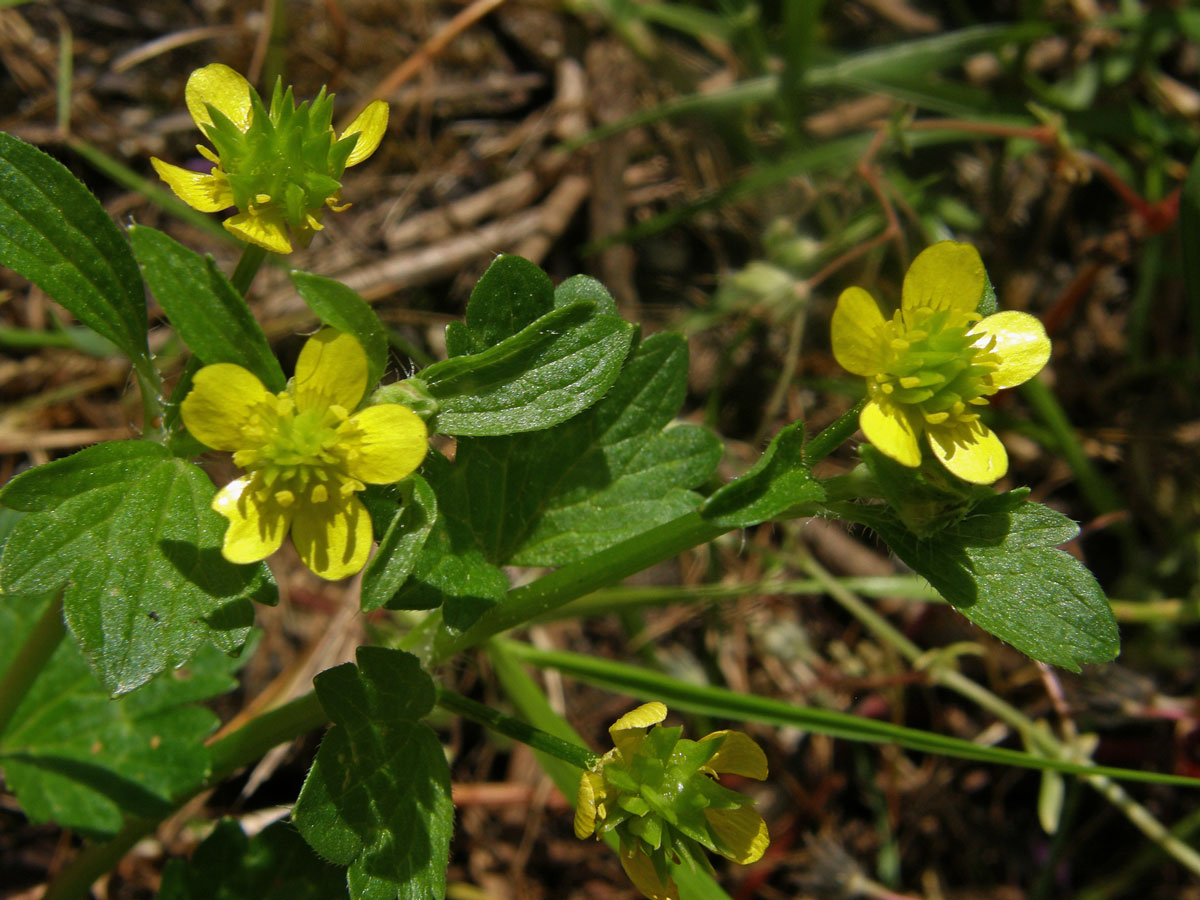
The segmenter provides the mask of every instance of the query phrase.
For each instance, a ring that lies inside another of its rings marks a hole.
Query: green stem
[[[1031,719],[982,685],[964,676],[956,669],[935,662],[924,670],[933,683],[949,689],[972,701],[1018,732],[1031,749],[1051,758],[1089,764],[1091,760],[1081,759],[1074,749],[1053,737],[1047,730],[1036,728]],[[1200,875],[1200,854],[1170,831],[1111,778],[1103,775],[1085,775],[1086,782],[1123,813],[1130,822],[1159,847],[1194,874]],[[802,563],[808,574],[822,582],[825,592],[862,623],[880,640],[894,649],[911,664],[923,656],[922,650],[858,597],[844,587],[810,556],[806,556]]]
[[[327,724],[328,718],[314,693],[310,692],[257,718],[211,745],[212,773],[202,781],[180,792],[172,799],[176,809],[201,792],[215,786],[241,768],[259,758],[273,747]],[[87,896],[90,886],[111,869],[142,839],[154,831],[161,818],[131,818],[113,839],[85,847],[55,878],[41,900],[78,900]]]
[[[449,690],[439,688],[437,704],[442,708],[521,742],[535,749],[582,769],[589,769],[599,757],[587,748],[568,742],[517,719]]]
[[[0,736],[6,732],[17,709],[59,645],[66,631],[63,615],[63,595],[61,589],[48,605],[27,636],[0,684]]]
[[[143,438],[161,443],[165,441],[166,433],[163,425],[165,413],[163,401],[163,385],[158,372],[149,356],[133,360],[133,369],[138,382],[143,412]]]
[[[804,461],[810,466],[823,459],[852,436],[858,430],[860,413],[866,402],[865,397],[808,442],[804,448]]]
[[[231,279],[231,283],[238,292],[244,296],[248,293],[250,287],[258,271],[266,257],[267,249],[254,244],[246,244]]]
[[[441,630],[434,640],[431,654],[433,662],[441,662],[502,632],[523,624],[594,590],[611,584],[689,549],[711,541],[728,530],[713,525],[694,512],[657,527],[643,534],[543,576],[530,584],[509,592],[503,602],[487,611],[472,627],[456,636]]]

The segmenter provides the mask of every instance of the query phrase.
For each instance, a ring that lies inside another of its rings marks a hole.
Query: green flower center
[[[923,307],[897,313],[881,327],[880,339],[887,349],[887,360],[882,370],[867,381],[871,398],[907,407],[920,416],[927,426],[940,426],[953,430],[974,425],[980,416],[969,408],[986,404],[986,398],[996,392],[992,376],[1001,363],[993,352],[994,338],[981,345],[981,337],[967,332],[981,317],[961,310],[938,310]]]
[[[209,107],[213,123],[204,129],[217,151],[220,169],[227,178],[237,207],[242,210],[278,209],[291,227],[300,228],[311,225],[308,216],[319,213],[338,196],[347,159],[357,141],[356,135],[336,141],[332,126],[332,99],[322,91],[315,100],[295,105],[290,87],[285,93],[277,86],[268,111],[257,94],[252,94],[250,126],[244,132],[219,112]]]
[[[312,409],[298,411],[291,396],[283,391],[261,413],[261,440],[254,446],[234,453],[234,462],[253,475],[252,488],[263,503],[272,500],[284,508],[299,500],[317,504],[342,499],[364,488],[364,483],[345,474],[345,447],[351,426],[346,409],[335,405],[324,410]]]

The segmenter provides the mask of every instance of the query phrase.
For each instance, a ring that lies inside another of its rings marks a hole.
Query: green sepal
[[[211,256],[201,256],[158,230],[143,226],[132,226],[129,231],[132,245],[147,285],[165,312],[182,340],[203,364],[234,363],[254,373],[269,391],[279,393],[286,385],[286,377],[266,338],[243,297],[217,267]]]
[[[819,481],[813,478],[804,459],[804,432],[802,423],[797,422],[780,430],[759,459],[745,474],[714,492],[701,509],[701,514],[718,527],[735,528],[750,527],[771,519],[783,517],[797,507],[822,501],[826,495]]]
[[[226,521],[209,507],[216,490],[206,474],[195,465],[173,457],[165,447],[145,441],[104,443],[20,474],[0,490],[0,504],[29,513],[15,526],[0,557],[0,589],[7,592],[41,594],[64,588],[65,618],[95,674],[113,695],[129,692],[162,671],[182,666],[208,641],[227,653],[239,651],[254,619],[251,600],[274,603],[278,598],[270,571],[262,563],[242,566],[229,563],[220,555]]]
[[[126,240],[97,199],[61,163],[36,148],[8,134],[0,133],[0,263],[23,275],[69,311],[82,323],[113,343],[130,358],[148,366],[147,315],[142,280]]]
[[[344,869],[327,864],[314,854],[291,823],[275,822],[251,838],[246,835],[235,820],[226,818],[219,821],[209,836],[195,849],[190,860],[172,859],[166,863],[157,900],[343,900],[348,896]]]
[[[338,281],[298,270],[292,270],[289,274],[293,284],[302,298],[324,324],[356,337],[366,353],[368,362],[368,387],[372,388],[379,383],[385,373],[388,357],[388,341],[386,331],[371,306],[356,292]]]
[[[200,703],[237,687],[233,673],[240,664],[212,647],[202,648],[185,668],[114,701],[105,686],[94,678],[74,641],[68,637],[61,642],[16,710],[0,741],[0,764],[9,788],[32,823],[52,822],[97,838],[109,837],[119,831],[126,815],[160,818],[173,811],[174,799],[200,783],[210,770],[210,756],[204,741],[219,725],[218,717]],[[46,603],[47,599],[10,593],[0,596],[0,678],[5,673]]]
[[[356,666],[349,663],[324,671],[313,679],[318,697],[334,724],[326,734],[296,804],[293,817],[302,836],[322,857],[349,868],[347,877],[351,898],[403,897],[407,900],[441,900],[444,894],[453,816],[448,765],[438,736],[419,719],[431,711],[435,695],[434,683],[413,655],[385,648],[359,647]]]
[[[1034,659],[1078,672],[1082,664],[1108,662],[1120,652],[1117,622],[1101,588],[1086,567],[1056,546],[1077,537],[1079,527],[1066,517],[1042,505],[1027,500],[1028,488],[981,499],[966,515],[924,539],[906,528],[896,513],[883,505],[838,504],[838,513],[875,530],[897,556],[928,581],[953,606],[973,623]]]
[[[969,484],[953,476],[938,462],[926,459],[919,468],[908,467],[894,461],[870,444],[864,443],[858,447],[860,455],[889,505],[908,529],[921,538],[929,537],[966,515],[973,505],[996,493],[992,488]]]

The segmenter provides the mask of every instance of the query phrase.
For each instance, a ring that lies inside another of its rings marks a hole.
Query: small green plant
[[[188,80],[188,107],[216,149],[208,175],[154,163],[173,190],[202,211],[238,207],[225,226],[249,243],[232,281],[213,262],[150,227],[119,228],[66,168],[17,138],[0,134],[0,257],[130,359],[145,409],[141,436],[91,447],[16,475],[0,492],[8,517],[0,571],[0,767],[29,819],[81,830],[92,842],[49,886],[48,900],[77,897],[164,817],[284,740],[329,725],[286,827],[271,828],[249,841],[234,824],[221,823],[188,863],[174,861],[163,874],[163,898],[252,897],[285,882],[304,897],[443,898],[453,818],[448,761],[428,719],[435,706],[527,743],[579,784],[576,834],[612,838],[633,883],[648,897],[720,896],[697,844],[740,864],[756,861],[768,846],[767,826],[748,798],[718,783],[720,774],[767,778],[765,755],[744,733],[721,730],[694,742],[662,724],[665,706],[649,702],[612,726],[614,750],[599,758],[538,707],[513,662],[536,652],[498,637],[593,591],[730,531],[811,515],[866,524],[968,618],[1036,659],[1075,670],[1118,654],[1117,624],[1094,577],[1057,546],[1077,533],[1075,524],[1016,490],[998,494],[988,486],[1005,472],[1005,449],[970,406],[1035,374],[1048,357],[1048,339],[1023,314],[998,312],[977,251],[964,244],[936,244],[913,263],[897,316],[888,319],[860,288],[843,293],[833,325],[833,350],[850,371],[870,378],[869,399],[811,438],[799,422],[782,429],[744,475],[713,488],[722,442],[706,428],[671,424],[684,399],[688,346],[674,333],[643,337],[597,280],[579,275],[556,285],[533,263],[499,256],[474,287],[464,320],[446,328],[446,357],[400,383],[379,386],[389,351],[384,327],[364,300],[339,282],[295,270],[290,280],[324,326],[307,340],[289,379],[244,299],[262,257],[308,239],[340,196],[343,171],[375,150],[387,117],[377,105],[335,139],[328,95],[303,105],[277,86],[268,109],[236,72],[208,65]],[[289,535],[307,567],[328,580],[360,574],[362,609],[422,611],[410,629],[317,676],[311,694],[259,716],[207,746],[217,720],[198,703],[233,688],[238,656],[253,652],[254,605],[278,600],[267,559]],[[1029,729],[1029,752],[1003,751],[883,723],[709,690],[689,697],[685,683],[624,672],[624,688],[732,719],[754,719],[1059,773],[1195,784],[1189,779],[1107,769]],[[434,678],[438,663],[486,647],[526,722],[452,693]],[[147,342],[147,287],[193,358],[168,397]],[[868,437],[857,472],[820,480],[811,467],[853,437],[861,422]],[[246,474],[218,488],[194,460],[207,448],[229,453]],[[514,589],[504,567],[548,567],[550,571]],[[428,445],[430,434],[455,439],[453,459]],[[561,657],[553,664],[582,671],[601,662]],[[945,660],[929,670],[961,679]],[[65,724],[88,716],[87,735]],[[611,665],[591,675],[620,681]]]

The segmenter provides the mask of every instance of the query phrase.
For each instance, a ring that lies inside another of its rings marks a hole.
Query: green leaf
[[[173,797],[182,796],[208,774],[210,759],[204,740],[219,724],[217,717],[198,703],[236,688],[232,674],[238,663],[211,647],[204,648],[186,668],[154,681],[139,690],[113,701],[93,675],[73,640],[63,640],[16,711],[7,731],[0,738],[0,767],[27,816],[34,822],[52,822],[99,837],[115,834],[123,825],[123,814],[151,817],[165,817],[174,807]],[[0,598],[0,674],[7,670],[47,599],[7,593]]]
[[[514,255],[500,255],[489,267],[476,284],[469,299],[464,323],[452,323],[446,330],[447,354],[452,357],[478,354],[516,334],[555,308],[555,292],[549,277],[534,263]]]
[[[1090,572],[1071,556],[1055,547],[1076,537],[1079,526],[1061,514],[1026,499],[1027,488],[981,500],[964,517],[925,539],[913,534],[892,510],[882,506],[844,505],[838,510],[876,531],[896,555],[931,584],[952,605],[975,624],[1034,659],[1079,672],[1080,664],[1110,661],[1119,653],[1119,637],[1115,618],[1104,594]]]
[[[797,422],[782,429],[773,439],[758,461],[745,474],[716,491],[707,501],[701,511],[703,516],[717,526],[731,528],[749,527],[784,515],[794,507],[824,499],[824,490],[819,482],[812,477],[803,455],[804,436],[803,423]]]
[[[376,530],[380,535],[378,551],[367,564],[362,581],[361,604],[364,611],[380,608],[394,598],[411,575],[437,518],[437,501],[432,489],[421,475],[414,474],[396,487],[397,495],[394,500],[380,504],[365,496],[364,500],[372,512],[373,521],[380,520]]]
[[[419,376],[439,405],[435,428],[443,433],[464,436],[501,435],[549,428],[581,412],[605,394],[614,382],[633,339],[634,326],[615,316],[595,315],[596,305],[590,301],[581,301],[548,312],[516,334],[474,355],[453,357],[424,369]]]
[[[235,820],[223,819],[195,851],[190,863],[176,858],[167,862],[157,900],[335,900],[348,897],[345,870],[329,865],[316,856],[290,823],[276,822],[249,839]]]
[[[438,467],[430,472],[446,516],[469,533],[488,561],[495,564],[558,566],[579,560],[697,508],[702,499],[692,489],[704,483],[720,460],[721,444],[707,430],[691,425],[665,428],[677,413],[686,393],[687,346],[682,336],[662,333],[646,340],[631,354],[614,386],[602,400],[582,414],[551,429],[527,435],[459,440],[454,467]],[[458,497],[467,502],[451,502],[447,497]]]
[[[585,275],[576,275],[564,281],[554,289],[553,303],[556,308],[570,305],[582,301],[595,302],[597,314],[617,316],[618,311],[615,301],[605,286],[595,278]]]
[[[96,675],[114,695],[131,691],[159,672],[184,665],[207,640],[231,654],[244,643],[254,616],[250,599],[275,603],[275,586],[265,565],[238,566],[225,561],[220,552],[226,521],[209,508],[216,489],[200,468],[174,457],[163,447],[143,440],[101,444],[21,474],[0,490],[0,504],[30,513],[16,525],[0,557],[0,590],[41,595],[65,586],[65,618]]]
[[[300,834],[320,855],[340,865],[349,866],[348,881],[351,897],[373,900],[401,897],[405,900],[440,900],[444,895],[453,814],[448,764],[435,732],[419,720],[431,711],[435,696],[434,684],[415,656],[386,648],[360,647],[357,654],[358,667],[348,663],[322,672],[314,680],[317,696],[334,724],[325,736],[293,812]]]
[[[201,256],[160,231],[145,226],[132,226],[130,230],[130,239],[147,284],[184,342],[203,364],[234,363],[254,373],[271,392],[282,392],[286,384],[285,376],[262,331],[242,296],[217,267],[211,256]]]
[[[362,345],[368,357],[368,389],[373,388],[383,377],[388,362],[388,342],[387,335],[378,317],[368,303],[352,289],[332,279],[293,269],[289,274],[293,284],[305,302],[317,315],[324,324],[356,337]]]
[[[146,306],[141,278],[126,241],[101,204],[64,166],[45,153],[7,134],[0,133],[0,261],[33,282],[90,328],[111,341],[132,359],[148,360]]]
[[[438,499],[439,511],[437,519],[418,557],[410,579],[386,604],[392,609],[431,609],[442,605],[444,621],[452,630],[461,631],[471,626],[485,611],[498,603],[511,587],[507,575],[488,561],[461,519],[446,519],[445,509],[464,508],[470,502],[465,483],[452,477],[451,464],[438,453],[431,451],[422,469]]]

